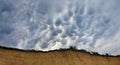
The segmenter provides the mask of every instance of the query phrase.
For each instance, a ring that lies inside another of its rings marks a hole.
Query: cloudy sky
[[[73,46],[79,49],[83,49],[89,51],[94,51],[99,53],[102,54],[108,53],[114,55],[120,55],[120,7],[120,0],[0,0],[0,46],[10,47],[15,48],[27,50],[33,49],[35,50],[46,51],[58,49],[63,48],[70,48],[68,47]]]

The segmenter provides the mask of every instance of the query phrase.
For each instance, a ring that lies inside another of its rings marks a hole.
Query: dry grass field
[[[104,56],[94,55],[94,54],[92,55],[88,53],[79,51],[67,50],[63,51],[59,51],[45,52],[36,52],[32,51],[30,52],[29,50],[29,52],[17,50],[10,49],[0,48],[0,65],[120,65],[120,59],[119,55],[118,57],[112,57]]]

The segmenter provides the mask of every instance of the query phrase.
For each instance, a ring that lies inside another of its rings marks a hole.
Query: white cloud
[[[52,0],[54,1],[46,0],[35,0],[37,1],[31,0],[16,0],[18,1],[10,0],[11,1],[5,0],[1,0],[0,3],[0,45],[2,46],[19,48],[20,49],[32,49],[46,51],[62,48],[67,48],[71,46],[75,46],[79,49],[83,49],[91,51],[95,51],[101,54],[109,53],[110,54],[115,55],[119,55],[120,53],[120,43],[119,39],[120,35],[120,24],[119,20],[120,16],[119,10],[120,12],[119,4],[118,0],[111,0],[107,1],[103,0],[95,1],[97,0],[73,0],[75,1],[67,0]]]

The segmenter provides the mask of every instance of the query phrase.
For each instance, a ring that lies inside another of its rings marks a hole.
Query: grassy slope
[[[1,48],[0,49],[0,65],[120,65],[120,57],[112,57],[102,56],[96,55],[92,55],[88,53],[84,52],[71,50],[57,51],[42,53],[44,52],[37,52],[31,51],[33,52],[28,52],[16,50],[12,50]]]

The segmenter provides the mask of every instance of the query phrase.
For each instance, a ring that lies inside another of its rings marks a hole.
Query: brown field
[[[12,50],[0,48],[0,65],[120,65],[120,57],[111,57],[105,56],[93,55],[95,54],[91,55],[91,54],[79,51],[68,50],[64,51],[60,51],[44,52],[46,53],[40,52],[29,52],[17,50]]]

